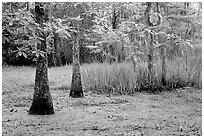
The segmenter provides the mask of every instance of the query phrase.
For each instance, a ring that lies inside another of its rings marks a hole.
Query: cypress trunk
[[[149,84],[150,88],[153,84],[154,73],[153,64],[153,36],[154,35],[150,34],[150,41],[148,49],[149,49],[148,56],[148,72]]]
[[[148,33],[150,34],[147,34],[147,38],[149,37],[148,35],[150,35],[150,42],[148,44],[148,77],[149,83],[148,81],[150,89],[152,88],[153,82],[154,73],[153,66],[153,40],[154,38],[152,33]],[[147,26],[153,26],[153,23],[151,23],[150,18],[150,12],[152,5],[152,3],[150,2],[145,3],[147,4],[147,9],[146,7],[145,14],[146,22]]]
[[[34,92],[33,101],[28,113],[30,114],[37,115],[47,115],[54,114],[53,104],[52,102],[52,98],[49,90],[48,79],[48,73],[47,66],[48,64],[47,59],[47,55],[46,58],[40,57],[37,59],[36,64],[36,70],[35,83]]]
[[[39,56],[37,59],[36,64],[36,68],[35,83],[33,100],[32,104],[28,112],[29,114],[36,115],[47,115],[54,114],[54,110],[53,106],[52,99],[49,89],[48,78],[48,68],[47,70],[48,65],[47,54],[44,54],[44,58],[43,56]],[[42,27],[43,25],[43,23],[47,21],[46,20],[45,16],[49,14],[43,13],[42,15],[42,10],[40,11],[41,13],[38,13],[38,10],[43,7],[40,6],[43,5],[39,3],[35,3],[36,20]],[[42,38],[45,39],[41,41],[41,44],[38,44],[37,48],[38,50],[46,52],[47,47],[46,44],[46,36],[44,32],[43,31],[41,36],[38,36]],[[48,13],[48,9],[43,11],[47,11]]]
[[[167,85],[166,84],[166,49],[164,45],[162,46],[161,47],[161,54],[160,52],[161,57],[162,71],[162,76],[161,81],[163,86]]]
[[[70,94],[69,96],[73,98],[75,98],[84,97],[82,87],[81,77],[80,70],[79,54],[79,44],[77,36],[75,38],[75,43],[73,45],[73,67],[72,82],[71,87]]]

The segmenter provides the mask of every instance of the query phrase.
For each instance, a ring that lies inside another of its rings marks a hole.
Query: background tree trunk
[[[161,50],[160,56],[161,54],[161,58],[162,70],[162,76],[161,81],[163,86],[167,85],[166,84],[166,67],[167,69],[166,64],[166,48],[163,44],[163,47],[162,45],[160,50]]]
[[[54,33],[54,51],[55,49],[54,57],[56,60],[55,59],[56,63],[54,63],[56,67],[57,66],[61,66],[62,64],[62,62],[59,49],[60,49],[59,46],[60,42],[60,38],[58,33]]]
[[[47,54],[45,54],[45,57],[40,56],[37,58],[36,65],[36,70],[35,83],[33,100],[32,104],[28,112],[29,114],[38,115],[47,115],[54,114],[54,112],[51,94],[50,95],[48,80],[48,72],[47,68],[48,64],[47,59]],[[40,12],[37,11],[42,8],[41,3],[35,3],[35,5],[36,19],[37,23],[41,24],[42,27],[44,25],[42,24],[48,20],[44,17],[49,14],[45,12],[48,12],[48,10],[43,9],[44,13]],[[41,44],[38,44],[37,48],[38,50],[46,52],[47,47],[46,44],[46,36],[45,32],[42,32],[43,35],[42,36],[38,36],[44,39],[45,40],[41,41]]]
[[[154,35],[150,34],[150,42],[148,48],[149,49],[148,54],[148,71],[149,85],[150,87],[153,86],[154,71],[153,66],[153,36]]]
[[[71,87],[70,94],[69,96],[73,98],[77,98],[85,96],[83,95],[82,84],[81,79],[80,68],[79,53],[79,46],[78,37],[79,36],[75,35],[75,42],[73,44],[73,69],[72,82]]]
[[[149,87],[151,87],[153,84],[154,71],[153,68],[153,38],[154,40],[153,34],[149,33],[148,35],[147,33],[147,38],[148,38],[150,34],[150,42],[146,44],[148,44],[148,78],[149,82],[147,83],[149,83]],[[147,4],[147,9],[146,7],[145,14],[146,22],[147,26],[153,26],[153,23],[151,23],[150,18],[150,12],[152,7],[152,3],[150,2],[145,3]]]

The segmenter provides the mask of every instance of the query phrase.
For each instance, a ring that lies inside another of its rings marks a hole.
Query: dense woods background
[[[145,15],[145,11],[147,7],[146,3],[138,2],[125,2],[103,3],[85,2],[87,3],[52,3],[50,7],[50,28],[53,32],[49,34],[49,58],[48,56],[49,66],[59,66],[72,63],[72,52],[73,38],[62,36],[55,32],[57,30],[62,26],[67,26],[69,31],[76,23],[70,18],[78,17],[82,19],[77,23],[80,27],[80,36],[79,40],[80,50],[80,63],[105,62],[122,62],[130,58],[135,50],[145,53],[145,39],[142,30],[147,27]],[[34,63],[35,55],[27,49],[25,49],[32,45],[29,39],[32,35],[33,31],[31,25],[24,25],[27,21],[27,24],[31,23],[33,19],[31,15],[34,9],[33,3],[18,3],[20,2],[11,3],[7,2],[2,4],[2,41],[3,39],[2,47],[3,65],[13,65],[17,66],[22,65],[35,65]],[[162,31],[167,34],[174,35],[180,37],[184,40],[189,40],[192,45],[196,44],[201,42],[202,36],[201,30],[202,26],[201,21],[202,14],[201,3],[191,2],[171,3],[173,2],[154,2],[150,11],[153,30],[157,33]],[[172,55],[181,54],[176,43],[171,43],[171,47],[167,49],[168,58],[173,58]],[[86,46],[100,46],[103,50],[91,48]],[[145,60],[145,56],[140,56],[140,59]],[[20,48],[21,52],[18,53]]]

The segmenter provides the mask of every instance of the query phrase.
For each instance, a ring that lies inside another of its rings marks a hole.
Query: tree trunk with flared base
[[[73,69],[72,82],[71,87],[70,94],[69,96],[73,98],[75,98],[84,97],[82,87],[81,77],[80,70],[79,54],[79,47],[78,38],[74,39],[76,40],[73,46]]]
[[[34,92],[33,101],[28,113],[30,114],[37,115],[47,115],[54,114],[53,104],[52,102],[52,98],[49,89],[48,81],[47,64],[47,59],[41,57],[37,59],[36,68],[35,85]]]
[[[47,68],[48,64],[47,59],[47,54],[44,54],[44,58],[43,56],[39,56],[37,59],[36,64],[36,70],[35,83],[33,100],[32,104],[28,112],[29,114],[36,115],[47,115],[54,114],[54,112],[51,94],[50,94],[48,82],[48,72]],[[48,19],[44,18],[48,15],[48,10],[45,9],[44,11],[47,11],[43,14],[42,15],[42,10],[38,12],[39,9],[42,8],[41,3],[36,2],[35,5],[36,19],[37,23],[39,23],[43,28],[43,23]],[[43,32],[41,32],[41,34],[39,37],[43,38],[45,40],[41,40],[41,44],[39,44],[37,45],[37,49],[46,53],[47,46],[46,45],[46,34]]]

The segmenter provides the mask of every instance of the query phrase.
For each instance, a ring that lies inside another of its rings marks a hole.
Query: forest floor
[[[183,135],[202,135],[202,91],[189,88],[178,89],[173,91],[166,91],[159,94],[151,94],[144,92],[136,92],[133,96],[123,95],[102,95],[96,94],[90,91],[85,91],[85,98],[74,99],[69,97],[69,89],[71,81],[71,66],[63,66],[65,67],[49,68],[50,91],[52,95],[55,110],[55,114],[51,115],[28,115],[27,111],[31,105],[33,96],[34,78],[35,69],[30,67],[3,67],[2,72],[2,135],[15,136],[46,136],[50,135],[59,136],[72,136],[76,135],[81,136],[96,135],[109,136],[128,136],[132,135],[141,136],[156,136],[160,135],[164,136]]]

